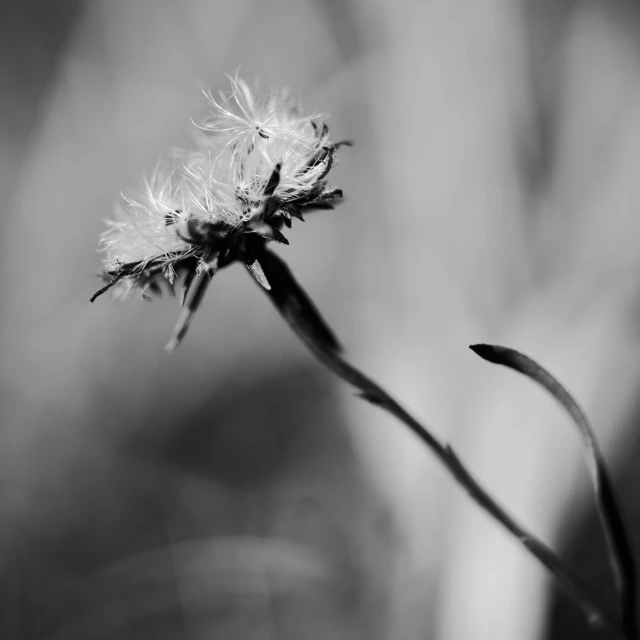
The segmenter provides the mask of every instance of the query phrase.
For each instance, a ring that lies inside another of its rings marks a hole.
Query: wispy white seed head
[[[134,290],[149,298],[181,282],[183,309],[168,346],[172,349],[183,339],[213,274],[234,262],[241,262],[263,288],[271,288],[260,262],[269,242],[289,243],[281,229],[291,227],[293,219],[303,220],[303,213],[319,209],[331,209],[342,197],[342,190],[328,186],[326,177],[332,166],[337,148],[350,142],[331,143],[322,114],[304,114],[299,102],[284,90],[261,93],[258,84],[251,87],[236,75],[229,76],[232,90],[216,99],[207,92],[208,112],[195,126],[192,144],[187,148],[173,150],[162,157],[141,190],[124,193],[100,241],[106,270],[102,275],[107,284],[94,294],[92,301],[110,288],[121,298]]]
[[[165,255],[169,261],[172,254],[184,252],[186,243],[176,233],[176,224],[186,213],[183,190],[181,187],[182,179],[179,174],[179,160],[172,155],[160,159],[151,175],[146,181],[143,188],[134,193],[122,193],[120,202],[115,205],[114,218],[106,221],[108,228],[103,234],[101,240],[105,266],[109,269],[115,268],[119,265],[137,262],[144,264],[152,256]]]
[[[274,195],[283,199],[291,199],[302,195],[312,189],[325,167],[320,163],[304,172],[310,161],[329,140],[328,129],[322,125],[325,118],[322,114],[305,114],[302,110],[299,100],[293,99],[288,90],[272,90],[269,94],[261,95],[258,83],[251,89],[238,75],[230,76],[232,88],[230,94],[222,94],[219,100],[215,100],[210,93],[206,94],[211,108],[210,114],[199,126],[205,135],[202,143],[203,147],[212,147],[225,180],[246,192],[251,199],[259,199],[276,164],[281,163],[280,180]]]
[[[107,271],[116,270],[124,264],[139,263],[142,270],[151,259],[157,261],[162,255],[170,266],[174,257],[193,250],[193,245],[181,234],[182,222],[188,220],[238,227],[260,216],[266,199],[272,196],[283,202],[297,200],[312,191],[327,172],[326,162],[317,160],[318,154],[329,141],[323,115],[303,113],[299,100],[293,98],[287,90],[275,90],[261,95],[258,83],[251,87],[236,74],[229,76],[232,90],[216,99],[207,91],[209,111],[200,122],[195,122],[194,144],[190,148],[174,150],[159,161],[143,188],[134,193],[124,193],[100,241]],[[279,166],[279,180],[274,193],[264,195],[275,166]]]

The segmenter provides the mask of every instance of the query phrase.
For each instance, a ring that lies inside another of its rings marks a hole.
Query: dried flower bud
[[[210,279],[218,269],[236,261],[244,262],[250,273],[267,289],[269,284],[255,255],[255,249],[270,241],[289,244],[281,230],[283,225],[290,227],[292,217],[302,219],[303,210],[333,208],[333,203],[342,197],[341,190],[327,187],[326,177],[332,166],[336,149],[349,142],[331,143],[324,115],[303,113],[298,101],[291,98],[287,91],[274,91],[260,96],[258,85],[252,89],[236,74],[231,79],[231,92],[216,99],[208,92],[209,114],[197,126],[194,143],[189,149],[175,150],[160,160],[143,190],[134,196],[124,196],[101,239],[107,285],[95,294],[92,300],[112,287],[119,296],[138,289],[145,298],[160,292],[162,283],[172,289],[178,278],[182,278],[184,290],[182,297],[183,311],[168,348],[175,348],[184,335],[203,296]]]

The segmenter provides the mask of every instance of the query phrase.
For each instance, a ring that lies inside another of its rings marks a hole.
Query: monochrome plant
[[[387,411],[411,430],[432,452],[473,500],[514,536],[552,573],[560,585],[582,607],[590,622],[616,629],[624,638],[637,638],[636,613],[637,586],[634,558],[605,460],[584,413],[560,382],[530,357],[509,348],[485,344],[473,345],[470,349],[486,360],[518,371],[544,387],[568,412],[578,428],[585,448],[618,596],[619,616],[608,615],[592,596],[589,588],[551,549],[516,523],[474,479],[448,444],[441,442],[381,387],[345,359],[335,335],[283,260],[268,247],[271,242],[289,244],[282,230],[311,210],[332,208],[342,199],[342,191],[329,185],[327,179],[340,147],[350,142],[331,142],[325,116],[305,113],[287,91],[273,91],[262,94],[257,83],[251,87],[236,74],[230,77],[231,91],[216,99],[208,92],[209,114],[196,124],[191,147],[170,152],[159,161],[141,192],[123,197],[100,242],[106,283],[91,300],[112,288],[119,297],[138,291],[145,299],[181,284],[183,309],[167,347],[174,350],[183,339],[214,273],[236,261],[244,265],[283,317],[321,363],[356,390],[361,397]]]

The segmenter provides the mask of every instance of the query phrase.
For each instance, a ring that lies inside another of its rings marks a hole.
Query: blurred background
[[[345,204],[294,226],[290,246],[277,248],[338,333],[350,357],[452,446],[499,502],[570,562],[607,607],[614,608],[613,590],[578,437],[559,407],[529,381],[479,360],[466,347],[479,341],[507,344],[534,356],[562,380],[589,414],[610,462],[636,553],[640,557],[640,402],[640,242],[640,6],[630,0],[181,0],[2,0],[0,14],[0,637],[20,640],[257,638],[350,640],[608,638],[588,627],[574,604],[558,592],[548,574],[465,496],[410,433],[340,385],[306,352],[240,267],[218,273],[183,345],[172,355],[163,350],[179,311],[174,299],[116,304],[106,296],[89,305],[101,266],[96,241],[120,191],[139,184],[164,148],[186,144],[191,120],[205,112],[200,86],[228,91],[227,71],[294,89],[307,109],[329,112],[334,139],[353,139],[330,176],[348,194]]]

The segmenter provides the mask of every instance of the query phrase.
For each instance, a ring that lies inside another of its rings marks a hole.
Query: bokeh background
[[[1,0],[0,29],[0,637],[21,640],[260,638],[349,640],[607,638],[586,625],[576,607],[558,592],[546,572],[463,494],[411,434],[333,380],[301,346],[240,267],[218,274],[184,344],[172,355],[163,350],[178,313],[175,299],[118,304],[104,297],[89,305],[100,267],[96,241],[120,191],[138,183],[164,149],[186,143],[190,121],[206,108],[199,86],[227,90],[226,71],[295,89],[308,109],[330,112],[333,137],[354,139],[331,176],[349,197],[341,207],[294,226],[291,246],[278,248],[340,336],[350,356],[454,448],[503,505],[571,562],[607,606],[613,607],[612,585],[577,435],[554,401],[521,377],[478,360],[466,347],[475,342],[505,343],[535,356],[565,382],[590,415],[613,470],[636,551],[639,556],[640,348],[640,6],[630,0],[59,0]]]

